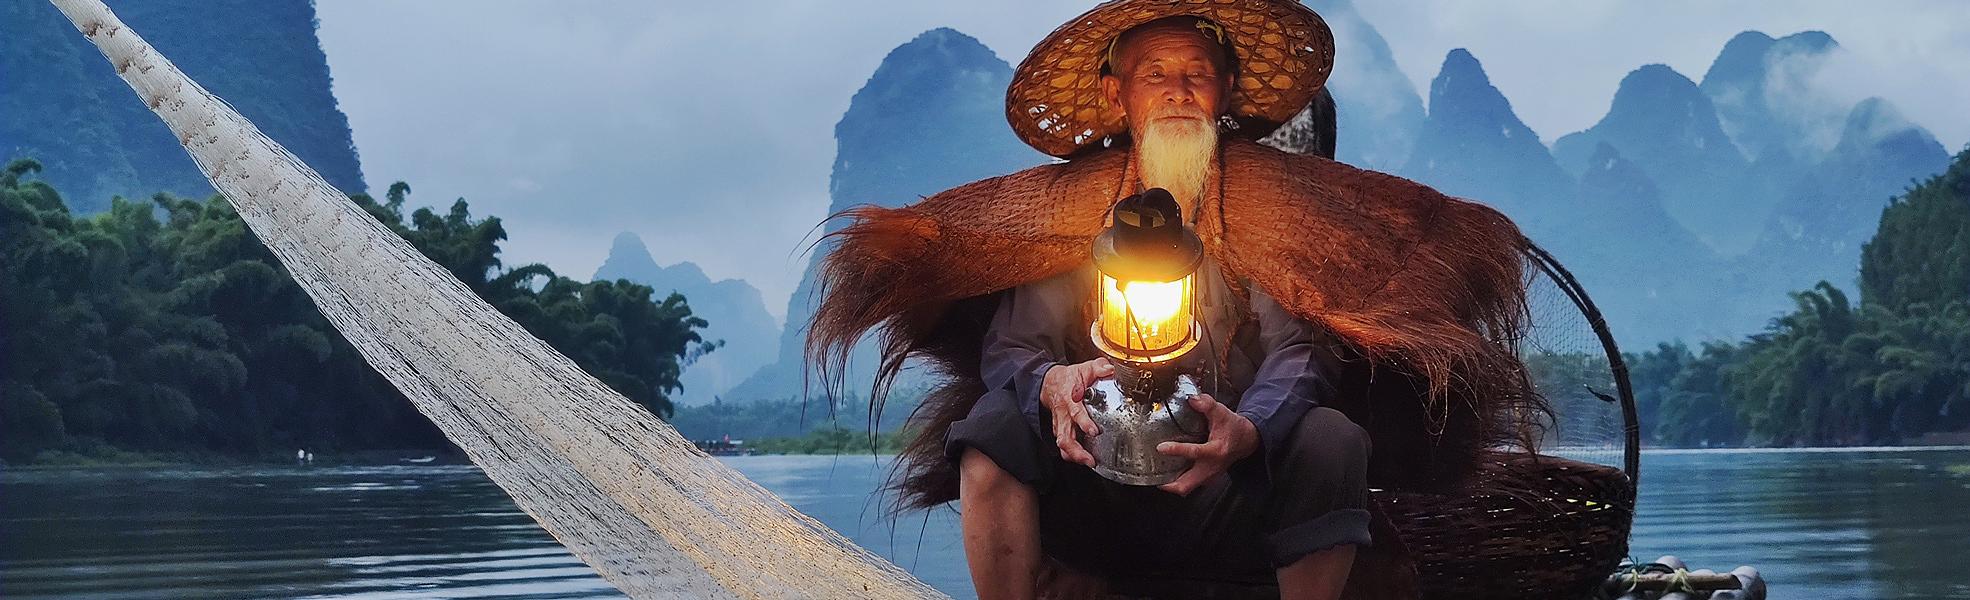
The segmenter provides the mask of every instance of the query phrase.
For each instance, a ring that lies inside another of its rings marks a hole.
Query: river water
[[[10,470],[0,474],[0,595],[9,598],[619,598],[592,570],[564,551],[474,468],[465,465],[342,468]],[[1644,455],[1643,488],[1631,552],[1646,561],[1662,554],[1679,554],[1693,566],[1725,570],[1748,563],[1764,571],[1776,598],[1970,598],[1970,449],[1650,452]],[[727,462],[803,510],[956,597],[971,597],[953,512],[944,510],[889,520],[876,493],[890,460],[865,456],[733,457]]]

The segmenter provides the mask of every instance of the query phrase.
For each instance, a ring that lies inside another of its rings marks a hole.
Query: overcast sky
[[[888,50],[933,27],[948,26],[976,37],[1014,64],[1041,36],[1093,3],[1047,0],[968,2],[901,0],[838,2],[530,2],[318,0],[320,31],[342,109],[350,119],[366,178],[377,191],[399,179],[413,185],[412,205],[441,207],[464,196],[478,215],[500,215],[509,231],[506,263],[544,262],[563,274],[585,280],[602,261],[617,231],[640,233],[662,265],[693,260],[714,278],[743,277],[763,291],[770,311],[781,314],[805,264],[802,241],[826,212],[833,125]],[[1970,1],[1721,0],[1471,2],[1460,0],[1374,0],[1358,8],[1390,43],[1399,65],[1424,95],[1447,50],[1471,48],[1521,117],[1547,141],[1590,126],[1602,116],[1622,75],[1643,64],[1660,61],[1697,80],[1727,39],[1748,28],[1779,36],[1807,29],[1825,30],[1852,52],[1852,59],[1829,71],[1852,97],[1885,96],[1955,152],[1970,138],[1970,65]]]

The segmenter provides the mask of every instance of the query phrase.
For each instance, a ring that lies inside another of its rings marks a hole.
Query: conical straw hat
[[[1068,157],[1089,149],[1104,147],[1126,137],[1126,126],[1119,108],[1108,106],[1100,91],[1101,66],[1113,38],[1138,25],[1166,17],[1193,15],[1221,26],[1236,54],[1238,73],[1229,102],[1229,115],[1238,126],[1233,134],[1254,139],[1265,136],[1306,107],[1322,88],[1333,67],[1334,42],[1330,29],[1315,12],[1293,0],[1118,0],[1102,4],[1063,25],[1037,44],[1017,69],[1007,94],[1007,117],[1017,136],[1033,147],[1052,156]]]

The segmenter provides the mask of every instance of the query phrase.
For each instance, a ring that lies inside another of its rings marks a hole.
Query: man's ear
[[[1121,81],[1119,77],[1111,74],[1101,75],[1100,83],[1102,96],[1108,106],[1113,108],[1126,118],[1126,110],[1120,99],[1120,89]]]

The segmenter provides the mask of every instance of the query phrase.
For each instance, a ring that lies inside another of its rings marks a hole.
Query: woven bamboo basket
[[[1520,453],[1501,453],[1488,460],[1473,494],[1456,496],[1389,492],[1377,493],[1377,503],[1394,524],[1416,565],[1416,579],[1423,598],[1502,599],[1550,598],[1588,599],[1625,556],[1633,512],[1634,489],[1621,469],[1560,458]]]
[[[1603,316],[1573,275],[1543,249],[1527,240],[1521,248],[1529,263],[1560,289],[1592,330],[1607,359],[1616,394],[1604,399],[1619,402],[1622,468],[1522,452],[1497,452],[1486,458],[1468,494],[1444,495],[1381,490],[1374,495],[1379,509],[1393,525],[1405,553],[1413,561],[1418,595],[1424,598],[1465,599],[1588,599],[1627,554],[1639,475],[1639,423],[1626,366]]]

